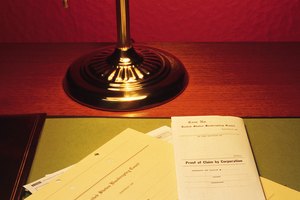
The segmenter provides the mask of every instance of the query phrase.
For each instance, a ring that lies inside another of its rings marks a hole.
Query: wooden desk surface
[[[88,43],[50,44],[0,44],[0,114],[46,113],[51,116],[107,116],[130,117],[168,117],[178,115],[231,115],[243,117],[300,117],[300,43],[152,43],[142,44],[163,49],[173,54],[183,62],[189,74],[189,84],[185,91],[175,99],[163,105],[149,109],[131,112],[108,112],[85,107],[71,100],[63,91],[62,82],[66,71],[71,62],[82,55],[90,52],[107,44]]]

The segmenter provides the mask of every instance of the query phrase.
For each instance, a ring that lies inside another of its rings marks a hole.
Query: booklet
[[[221,199],[236,200],[264,200],[265,196],[260,181],[255,162],[242,118],[221,116],[202,116],[186,117],[172,117],[172,130],[176,167],[178,194],[180,200],[217,200]]]

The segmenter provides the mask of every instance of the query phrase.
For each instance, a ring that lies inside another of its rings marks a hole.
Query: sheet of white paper
[[[234,117],[207,116],[205,117],[172,117],[172,129],[176,166],[178,191],[180,200],[192,200],[196,199],[207,200],[217,200],[221,199],[236,200],[263,200],[265,199],[248,139],[242,119]]]
[[[23,187],[31,193],[33,194],[33,193],[37,192],[37,191],[45,186],[50,182],[56,178],[60,175],[64,173],[70,169],[73,165],[70,166],[65,168],[50,174],[47,174],[43,177],[33,182],[27,184],[23,186]]]
[[[172,143],[172,137],[171,128],[167,126],[163,126],[146,133],[148,135],[156,138],[159,139],[166,141],[170,143]]]

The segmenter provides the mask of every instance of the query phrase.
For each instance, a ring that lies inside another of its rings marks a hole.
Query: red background
[[[174,41],[195,42],[218,41],[300,41],[300,0],[189,0],[185,1],[179,0],[130,0],[131,27],[131,35],[134,40],[139,42],[152,41]],[[64,10],[61,0],[2,0],[0,4],[1,6],[0,19],[0,42],[111,42],[116,40],[115,5],[115,0],[69,0],[70,8]]]

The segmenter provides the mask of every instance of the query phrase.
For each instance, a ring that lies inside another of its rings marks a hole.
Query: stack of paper
[[[172,145],[154,138],[145,135],[130,129],[127,129],[98,149],[76,164],[63,174],[59,176],[43,187],[39,191],[28,197],[28,200],[42,200],[46,199],[61,200],[65,200],[70,199],[74,200],[85,199],[91,200],[102,199],[158,199],[177,199],[176,182],[176,178],[174,165],[173,152]]]
[[[130,129],[126,130],[76,164],[70,167],[49,175],[24,187],[33,193],[27,200],[65,200],[86,199],[90,200],[105,199],[109,200],[114,199],[142,199],[157,200],[161,199],[174,200],[188,200],[201,199],[206,200],[233,199],[264,199],[281,200],[283,193],[285,197],[299,198],[299,193],[295,191],[265,179],[261,179],[265,190],[265,197],[261,186],[251,150],[244,127],[243,122],[240,118],[232,117],[176,117],[172,118],[172,129],[165,126],[145,134]]]

